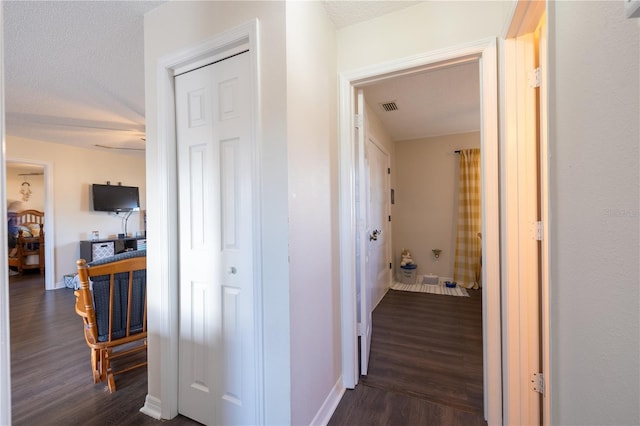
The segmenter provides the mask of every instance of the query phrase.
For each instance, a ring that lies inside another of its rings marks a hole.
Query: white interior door
[[[366,260],[366,270],[367,296],[365,309],[368,327],[365,334],[368,346],[370,346],[372,327],[372,312],[385,294],[390,284],[390,226],[389,219],[390,211],[389,156],[373,139],[368,138],[366,148],[367,180],[367,231],[365,240],[367,245]]]
[[[391,263],[390,184],[390,156],[382,147],[369,137],[366,151],[368,170],[368,202],[367,223],[369,235],[368,260],[369,289],[368,294],[371,301],[369,305],[372,311],[381,300],[391,284]]]
[[[369,246],[368,241],[368,226],[367,222],[368,212],[368,170],[365,157],[367,134],[365,101],[363,90],[357,89],[357,104],[358,120],[356,132],[358,159],[357,163],[358,171],[356,203],[358,207],[358,241],[357,260],[358,266],[357,270],[358,286],[358,313],[360,344],[360,374],[366,375],[368,371],[368,364],[370,352],[370,344],[372,331],[371,324],[371,298],[368,293],[370,276],[367,272]]]
[[[178,150],[180,287],[179,364],[179,412],[204,424],[256,424],[256,377],[253,302],[251,175],[251,114],[249,55],[245,53],[175,77]]]
[[[360,157],[359,200],[362,200],[359,211],[360,255],[359,263],[360,271],[359,301],[360,341],[361,348],[360,371],[362,375],[367,375],[372,331],[372,311],[384,295],[390,282],[390,273],[389,264],[390,260],[389,219],[390,208],[389,193],[389,155],[369,137],[367,130],[367,119],[363,90],[358,90],[358,112],[360,119],[358,126],[358,152],[362,154]]]

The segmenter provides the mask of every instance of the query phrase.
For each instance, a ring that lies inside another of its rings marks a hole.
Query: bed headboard
[[[8,212],[9,219],[12,219],[13,225],[16,226],[27,226],[35,224],[40,225],[44,224],[44,213],[37,210],[30,209],[19,212]]]

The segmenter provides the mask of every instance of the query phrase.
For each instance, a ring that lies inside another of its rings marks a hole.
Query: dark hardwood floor
[[[347,390],[329,425],[485,425],[482,414],[482,378],[481,291],[470,291],[472,297],[464,298],[394,291],[389,292],[373,313],[374,328],[369,373],[354,390]],[[74,312],[75,298],[71,289],[45,291],[42,277],[36,272],[10,278],[11,351],[12,381],[12,417],[14,425],[151,425],[159,424],[190,425],[198,423],[181,416],[169,421],[158,421],[139,412],[147,392],[146,368],[115,377],[118,391],[110,395],[105,384],[93,384],[88,351],[82,332],[82,321]]]
[[[337,425],[486,425],[483,416],[482,310],[481,291],[469,290],[470,298],[405,292],[390,290],[373,312],[373,331],[368,376],[363,376],[355,389],[346,391],[329,424]]]
[[[94,384],[91,373],[90,353],[83,336],[81,318],[75,314],[73,289],[45,291],[43,278],[36,272],[10,278],[11,365],[12,395],[12,425],[153,425],[157,424],[192,425],[199,424],[181,415],[170,421],[158,421],[139,412],[147,393],[147,370],[143,368],[116,377],[117,392],[110,394],[105,384]]]

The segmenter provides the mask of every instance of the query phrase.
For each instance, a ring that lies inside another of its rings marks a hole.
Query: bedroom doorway
[[[44,250],[44,286],[46,290],[53,290],[57,288],[55,281],[55,266],[53,260],[53,249],[55,245],[55,237],[53,231],[53,224],[52,181],[51,164],[38,162],[25,159],[8,159],[5,164],[6,170],[6,180],[5,189],[7,208],[7,212],[18,212],[29,209],[40,211],[44,213],[44,231],[46,238]],[[9,275],[13,275],[10,270]]]
[[[363,149],[357,146],[353,137],[355,94],[356,89],[396,76],[420,72],[466,62],[477,62],[480,72],[481,102],[481,140],[483,171],[483,252],[485,256],[482,282],[494,284],[486,287],[483,293],[483,317],[485,418],[491,423],[500,423],[502,414],[500,334],[500,298],[499,251],[498,146],[496,41],[492,40],[425,55],[418,59],[414,57],[376,66],[341,76],[341,143],[340,150],[341,184],[340,188],[341,208],[340,212],[341,226],[341,293],[342,303],[343,383],[346,388],[353,388],[358,381],[357,368],[357,318],[355,285],[357,272],[353,266],[351,259],[355,259],[353,235],[362,227],[357,218],[352,216],[350,212],[354,211],[354,190],[351,183],[355,180],[362,181],[362,177],[353,177],[355,170],[363,170],[357,163],[362,160],[354,155]]]

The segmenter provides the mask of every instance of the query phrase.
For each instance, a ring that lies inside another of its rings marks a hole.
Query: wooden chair
[[[91,350],[91,361],[94,383],[107,381],[109,390],[113,393],[116,389],[114,375],[126,372],[147,365],[146,356],[147,343],[146,304],[146,256],[123,259],[99,265],[88,266],[83,258],[77,261],[78,275],[80,288],[75,291],[76,299],[75,312],[83,318],[85,339]],[[125,367],[115,371],[111,361],[125,357],[129,358],[130,363]],[[144,351],[144,359],[140,359],[143,355],[133,356]],[[92,289],[90,289],[89,277],[92,282]]]

